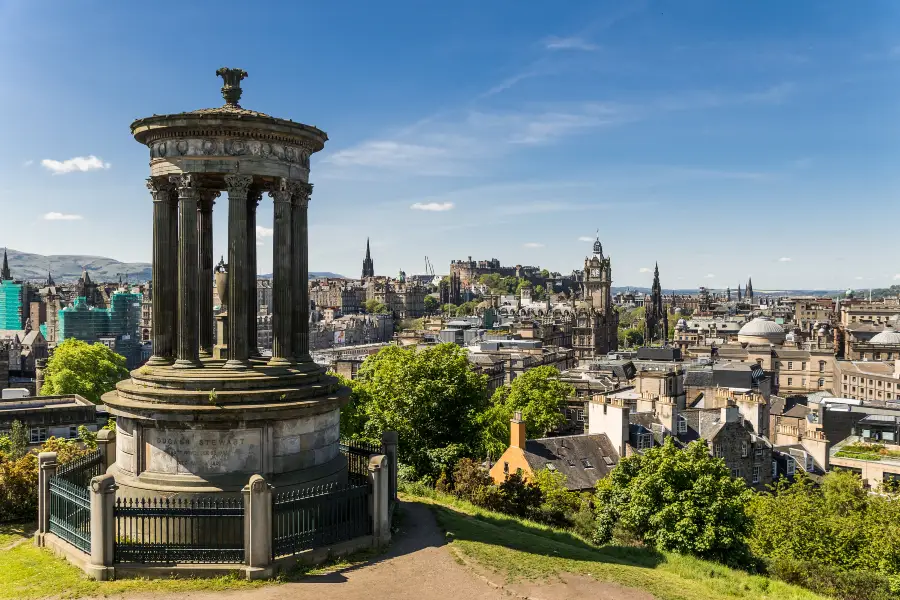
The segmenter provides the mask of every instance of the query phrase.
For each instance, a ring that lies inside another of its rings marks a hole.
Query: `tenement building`
[[[424,300],[428,289],[414,281],[406,281],[405,273],[401,272],[399,277],[395,279],[384,277],[370,278],[366,283],[366,300],[374,300],[384,304],[391,312],[395,318],[402,319],[423,317],[425,313]]]

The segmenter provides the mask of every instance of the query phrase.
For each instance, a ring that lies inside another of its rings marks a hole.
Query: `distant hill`
[[[22,252],[7,248],[7,255],[12,276],[16,279],[45,282],[49,271],[57,283],[71,282],[80,278],[83,270],[87,270],[92,280],[99,282],[118,281],[120,276],[132,282],[149,281],[151,277],[151,263],[124,263],[111,258],[83,255],[53,255],[47,256]],[[309,279],[317,277],[344,278],[344,276],[329,272],[309,272]],[[259,277],[271,277],[270,273]]]
[[[7,255],[12,276],[16,279],[24,280],[45,281],[49,272],[57,283],[77,280],[81,275],[86,269],[93,281],[117,281],[120,276],[131,281],[145,281],[151,278],[151,265],[147,263],[125,263],[109,258],[84,255],[54,255],[46,256],[21,252],[7,248]]]

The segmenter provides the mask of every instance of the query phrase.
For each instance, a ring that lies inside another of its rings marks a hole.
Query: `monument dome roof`
[[[738,333],[739,339],[744,338],[764,338],[772,342],[781,343],[785,338],[785,332],[782,327],[769,318],[757,317],[742,326]]]
[[[891,325],[886,325],[884,330],[871,338],[870,343],[884,345],[900,345],[900,333]]]

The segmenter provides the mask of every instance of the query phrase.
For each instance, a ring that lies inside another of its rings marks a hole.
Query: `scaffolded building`
[[[90,343],[103,342],[116,352],[125,357],[129,368],[135,368],[141,359],[140,327],[142,294],[118,291],[113,293],[110,299],[110,308],[106,309],[90,307],[85,297],[77,297],[74,304],[59,311],[59,341],[74,338]]]

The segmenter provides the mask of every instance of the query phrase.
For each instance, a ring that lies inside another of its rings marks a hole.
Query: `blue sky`
[[[218,66],[247,69],[242,106],[321,127],[330,135],[326,149],[313,157],[309,268],[358,276],[368,235],[378,273],[423,272],[426,254],[442,273],[452,258],[491,258],[567,272],[581,264],[596,230],[612,260],[615,285],[649,285],[656,260],[664,287],[736,286],[752,274],[756,289],[878,287],[900,281],[897,189],[900,182],[900,3],[889,0],[854,3],[831,1],[512,2],[257,2],[132,2],[0,0],[0,207],[0,245],[43,254],[79,253],[149,261],[151,200],[144,186],[149,152],[130,138],[128,126],[135,117],[220,105]],[[216,254],[225,253],[226,202],[218,202]],[[271,269],[270,236],[259,249],[261,271]],[[263,200],[258,223],[271,227],[271,201]]]

